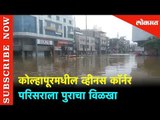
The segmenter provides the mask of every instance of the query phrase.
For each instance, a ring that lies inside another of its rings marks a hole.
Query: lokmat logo
[[[160,15],[115,15],[115,17],[116,17],[126,22],[127,22],[136,27],[153,35],[154,36],[158,37],[159,39],[160,37],[160,23],[159,25],[160,21]]]
[[[137,26],[141,25],[145,25],[145,26],[149,25],[158,26],[159,24],[159,20],[147,20],[139,19],[141,20],[137,20],[136,23]]]

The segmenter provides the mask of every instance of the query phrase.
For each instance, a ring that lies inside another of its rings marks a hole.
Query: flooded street
[[[148,83],[152,84],[159,83],[160,85],[160,57],[142,56],[136,56],[133,54],[114,54],[110,55],[106,55],[98,56],[98,55],[74,58],[56,57],[58,58],[48,57],[41,57],[35,58],[29,57],[24,59],[16,57],[14,59],[14,81],[16,84],[19,76],[24,76],[24,74],[28,74],[30,76],[62,76],[67,73],[71,76],[86,76],[87,74],[91,74],[94,76],[105,76],[109,77],[113,76],[117,76],[117,74],[126,74],[132,77],[132,82],[137,84],[143,84]]]

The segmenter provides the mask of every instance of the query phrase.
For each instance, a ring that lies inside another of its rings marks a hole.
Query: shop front
[[[73,50],[73,43],[69,41],[65,40],[57,40],[59,41],[55,41],[55,52],[58,56],[59,55],[63,56],[72,54]]]

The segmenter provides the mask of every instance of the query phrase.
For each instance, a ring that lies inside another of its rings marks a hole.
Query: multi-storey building
[[[83,33],[88,37],[93,37],[95,40],[95,49],[98,54],[103,54],[107,53],[108,45],[109,41],[108,37],[107,37],[105,32],[92,29],[87,29],[89,30],[83,30]]]
[[[21,54],[22,56],[26,55],[30,55],[34,56],[39,55],[45,55],[52,54],[50,55],[57,54],[61,54],[67,50],[67,52],[73,50],[74,34],[73,30],[74,22],[72,16],[64,15],[15,15],[14,18],[14,53],[17,54]]]
[[[78,54],[92,54],[96,52],[95,45],[95,38],[92,36],[91,36],[84,34],[85,33],[81,30],[77,28],[75,30],[75,37],[76,43],[76,47]]]

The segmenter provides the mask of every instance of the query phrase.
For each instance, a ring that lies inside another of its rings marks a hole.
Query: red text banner
[[[0,105],[13,105],[13,16],[11,15],[0,15]]]

